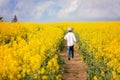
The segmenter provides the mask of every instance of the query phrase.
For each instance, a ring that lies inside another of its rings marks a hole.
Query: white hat
[[[68,31],[72,31],[74,29],[70,27],[69,26]]]

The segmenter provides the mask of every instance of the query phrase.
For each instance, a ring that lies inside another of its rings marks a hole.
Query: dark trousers
[[[74,55],[74,45],[72,46],[68,46],[68,55],[69,59],[71,56],[73,59]]]

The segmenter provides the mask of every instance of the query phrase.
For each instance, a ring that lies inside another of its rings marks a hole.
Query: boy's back
[[[67,40],[67,46],[73,46],[76,41],[76,40],[75,36],[73,32],[69,32],[65,35],[64,39]]]

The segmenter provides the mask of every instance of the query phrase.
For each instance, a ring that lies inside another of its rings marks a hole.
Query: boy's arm
[[[75,35],[73,35],[73,39],[76,44],[77,42]]]

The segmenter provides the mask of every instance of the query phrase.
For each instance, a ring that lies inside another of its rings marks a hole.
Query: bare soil
[[[65,47],[64,49],[61,53],[60,55],[62,56],[65,62],[63,72],[63,79],[66,80],[87,80],[87,66],[84,62],[81,57],[81,55],[78,50],[74,53],[74,57],[72,60],[72,58],[69,60],[68,61],[67,50]]]

